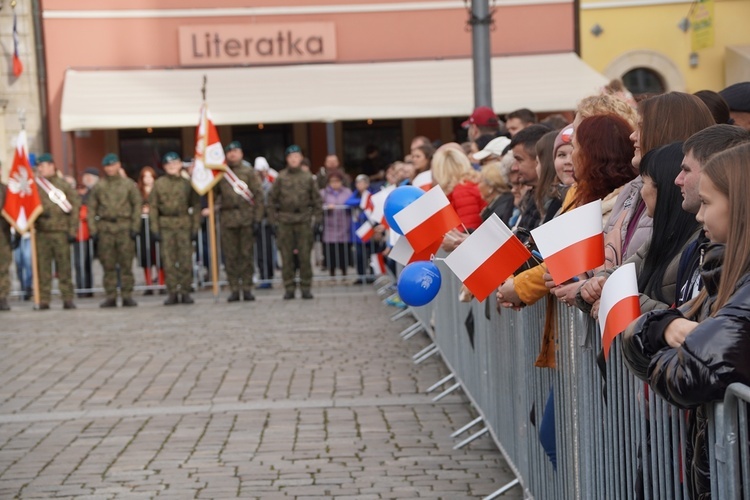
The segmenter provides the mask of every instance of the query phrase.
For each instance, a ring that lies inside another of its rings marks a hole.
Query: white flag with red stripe
[[[415,252],[407,239],[392,231],[396,239],[390,252],[388,257],[405,266],[412,262],[421,261],[430,261],[432,257],[436,254],[440,247],[442,242],[442,238],[438,239],[419,252]]]
[[[396,222],[414,250],[418,252],[423,250],[433,243],[436,239],[441,238],[449,231],[461,225],[461,220],[440,186],[435,186],[422,196],[418,198],[393,216]]]
[[[433,186],[433,178],[431,170],[427,170],[417,175],[412,182],[412,185],[421,189],[425,191],[429,191]]]
[[[193,169],[191,177],[191,182],[195,191],[202,195],[206,194],[222,177],[222,170],[226,169],[226,161],[224,151],[219,138],[218,132],[209,115],[207,104],[205,103],[201,106],[199,124],[196,133],[196,142]]]
[[[602,207],[601,200],[597,200],[557,217],[530,232],[536,245],[544,259],[547,268],[554,280],[558,285],[577,275],[600,266],[604,263],[604,238],[602,226]]]
[[[375,276],[380,276],[385,274],[387,269],[385,262],[385,258],[382,253],[375,253],[371,255],[370,261],[370,265],[372,269]]]
[[[374,234],[374,228],[373,224],[369,221],[365,221],[355,232],[358,238],[363,242],[367,242],[371,239]]]
[[[395,188],[395,186],[389,186],[382,189],[378,192],[369,197],[370,202],[372,206],[372,210],[368,216],[370,220],[377,224],[381,224],[388,227],[388,224],[385,217],[385,202],[388,196]]]
[[[12,164],[10,170],[4,205],[2,207],[2,214],[19,234],[24,234],[43,210],[39,192],[29,162],[26,131],[22,129],[18,136]],[[7,262],[1,264],[8,266]]]
[[[480,302],[486,298],[512,274],[518,268],[532,256],[524,245],[501,220],[496,214],[492,215],[470,235],[445,259],[445,263]]]
[[[602,338],[602,344],[605,360],[608,356],[611,344],[616,336],[626,329],[631,322],[639,317],[641,313],[635,263],[629,263],[620,267],[612,273],[605,283],[600,300],[598,317]]]

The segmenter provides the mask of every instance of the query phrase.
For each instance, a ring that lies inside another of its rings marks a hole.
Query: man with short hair
[[[741,82],[732,85],[719,92],[727,103],[730,109],[730,117],[734,120],[734,124],[750,131],[750,82]]]
[[[740,127],[726,124],[719,124],[704,129],[692,135],[683,145],[684,157],[680,172],[675,180],[675,184],[680,187],[683,198],[682,209],[690,213],[697,214],[702,204],[698,193],[700,176],[703,167],[713,155],[733,147],[750,141],[750,131]],[[699,272],[700,268],[701,245],[708,241],[701,230],[697,239],[690,243],[683,252],[678,268],[675,303],[678,307],[696,296],[702,285]]]
[[[64,309],[75,309],[70,253],[70,245],[75,242],[78,225],[78,216],[80,204],[79,197],[72,187],[65,180],[58,176],[52,155],[47,152],[38,156],[37,181],[43,211],[35,223],[37,238],[37,252],[39,275],[39,310],[46,310],[50,308],[51,291],[53,278],[52,271],[53,262],[57,272],[59,287],[62,296]]]
[[[550,129],[542,125],[530,125],[519,132],[512,138],[509,147],[513,154],[515,161],[511,168],[511,175],[516,174],[520,183],[528,188],[519,203],[520,215],[513,229],[522,228],[530,231],[538,226],[541,217],[534,199],[534,189],[538,181],[536,169],[536,144]]]
[[[221,233],[221,244],[225,262],[225,268],[231,291],[227,302],[236,302],[242,299],[246,301],[255,301],[252,291],[255,264],[254,257],[255,235],[259,234],[264,214],[264,196],[262,187],[257,175],[248,162],[243,159],[244,155],[241,144],[237,141],[232,141],[226,148],[227,165],[238,181],[233,181],[227,175],[214,187],[220,209]]]
[[[506,127],[512,139],[520,131],[529,126],[537,123],[537,115],[527,108],[522,108],[509,113],[506,117]]]
[[[88,221],[91,237],[98,242],[97,254],[104,271],[103,284],[107,298],[99,304],[101,308],[117,308],[117,271],[119,267],[121,282],[122,307],[134,307],[138,305],[132,298],[134,279],[132,268],[135,251],[134,241],[141,229],[141,211],[143,199],[136,185],[131,179],[122,177],[120,173],[121,164],[117,154],[109,153],[102,158],[102,166],[106,175],[94,185],[88,200]]]
[[[318,188],[312,175],[301,168],[303,157],[300,146],[292,145],[285,149],[286,168],[280,172],[269,194],[267,208],[269,221],[275,229],[276,237],[282,260],[282,275],[285,289],[284,300],[294,299],[296,290],[294,258],[296,250],[298,256],[300,272],[300,286],[303,299],[312,299],[311,287],[312,279],[311,253],[314,234],[322,234],[322,202]]]
[[[467,133],[469,141],[476,141],[480,136],[487,135],[494,137],[499,133],[500,122],[494,111],[489,106],[481,106],[474,109],[471,116],[461,124],[463,128],[468,129]]]

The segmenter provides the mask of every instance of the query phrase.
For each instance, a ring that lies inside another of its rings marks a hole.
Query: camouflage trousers
[[[301,290],[310,290],[312,282],[311,252],[313,243],[313,233],[310,222],[292,224],[278,224],[277,244],[282,258],[282,277],[286,291],[294,291],[296,287],[294,282],[296,265],[299,266],[300,284]],[[295,255],[298,260],[295,262]]]
[[[97,251],[98,257],[104,271],[103,284],[107,298],[115,299],[117,295],[117,269],[119,265],[121,284],[121,297],[131,299],[134,285],[134,278],[132,270],[133,260],[135,253],[135,246],[128,231],[120,231],[113,233],[100,233]]]
[[[254,269],[254,248],[255,242],[252,227],[242,227],[228,228],[222,227],[221,234],[221,248],[224,259],[225,268],[230,287],[233,292],[241,291],[239,290],[252,288]]]
[[[6,236],[0,233],[0,299],[6,298],[9,294],[11,286],[9,271],[10,264],[12,259],[12,252]]]
[[[64,301],[74,300],[74,289],[72,281],[72,276],[70,252],[70,244],[66,233],[59,231],[49,232],[39,231],[37,235],[37,251],[39,275],[39,291],[40,303],[49,303],[51,298],[51,290],[53,277],[52,272],[53,261],[57,273],[60,292]]]
[[[165,273],[165,282],[168,293],[173,294],[178,292],[178,287],[180,293],[190,293],[193,278],[192,267],[192,246],[190,230],[185,228],[177,229],[169,229],[163,228],[160,233],[160,249],[162,261],[162,265]]]

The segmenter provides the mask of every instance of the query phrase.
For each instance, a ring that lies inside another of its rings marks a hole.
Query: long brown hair
[[[540,214],[543,219],[546,215],[545,202],[550,198],[560,198],[558,187],[560,181],[557,177],[554,164],[554,143],[559,131],[555,130],[547,133],[535,143],[537,159],[540,165],[540,174],[534,194],[535,201]]]
[[[573,205],[577,207],[605,197],[613,191],[636,177],[637,173],[631,162],[635,149],[629,137],[633,130],[625,119],[613,114],[591,116],[583,120],[576,129],[574,137],[578,144],[573,153],[573,160],[576,174],[577,188]]]
[[[157,180],[157,175],[155,171],[151,166],[145,166],[140,170],[137,182],[138,188],[145,203],[148,201],[148,195],[145,191],[145,186],[143,182],[143,179],[146,173],[150,173],[155,182],[156,178]]]
[[[717,154],[711,158],[701,171],[702,177],[709,179],[720,193],[727,197],[729,209],[729,221],[721,274],[716,299],[711,308],[711,317],[724,306],[735,291],[736,284],[742,276],[750,272],[750,232],[747,227],[750,220],[750,174],[750,144],[743,144]],[[707,299],[705,288],[691,306],[687,314],[688,317],[695,317]]]
[[[694,95],[680,92],[670,92],[647,98],[639,103],[638,108],[641,119],[640,144],[641,154],[644,155],[653,149],[670,143],[687,140],[690,136],[699,131],[715,124],[714,118],[706,104]]]

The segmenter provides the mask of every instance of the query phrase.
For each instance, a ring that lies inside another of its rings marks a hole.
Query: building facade
[[[634,92],[684,91],[692,93],[703,89],[718,91],[733,83],[750,80],[750,31],[746,28],[750,15],[750,2],[743,0],[718,0],[695,2],[679,0],[581,0],[580,17],[581,56],[587,63],[610,79],[621,78]]]
[[[65,168],[75,172],[98,164],[105,152],[119,152],[131,176],[143,165],[157,166],[162,152],[171,148],[191,157],[204,75],[207,80],[207,101],[223,141],[243,141],[246,157],[266,156],[275,168],[283,161],[283,148],[291,142],[300,144],[316,168],[329,152],[337,152],[350,167],[363,159],[366,144],[378,144],[386,159],[399,159],[415,134],[452,141],[460,131],[460,124],[473,110],[472,71],[472,40],[467,3],[460,0],[258,0],[250,3],[244,0],[111,0],[105,5],[94,0],[42,0],[43,27],[46,46],[48,125],[53,152],[65,160]],[[579,99],[595,91],[605,80],[575,56],[575,5],[572,0],[514,0],[500,3],[490,1],[493,23],[491,38],[493,106],[499,114],[525,106],[543,114],[571,110]]]

